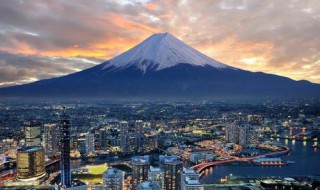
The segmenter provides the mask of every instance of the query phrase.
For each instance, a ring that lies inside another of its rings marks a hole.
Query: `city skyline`
[[[7,1],[1,3],[0,35],[2,40],[0,46],[1,61],[0,68],[0,86],[8,86],[35,81],[40,79],[56,77],[79,71],[103,62],[134,46],[152,34],[162,32],[169,32],[210,57],[229,65],[252,71],[261,71],[289,77],[298,80],[309,80],[316,83],[320,82],[319,57],[318,53],[319,41],[316,36],[319,26],[319,3],[315,1],[287,1],[283,3],[276,1],[240,1],[232,0],[210,1],[154,1],[143,0],[139,1],[94,1],[89,5],[78,1],[58,2],[54,1],[50,2]]]
[[[258,190],[281,189],[302,187],[312,190],[318,190],[320,186],[318,158],[319,152],[320,117],[318,110],[319,101],[284,101],[250,105],[246,104],[202,103],[181,102],[177,103],[103,103],[77,102],[62,106],[59,102],[53,103],[1,103],[0,114],[0,129],[1,148],[0,189],[19,189],[37,188],[70,190],[75,188],[81,190],[89,189],[102,190],[139,190],[143,189],[164,190],[209,190],[229,187]],[[38,115],[37,120],[30,119],[29,115]],[[5,119],[9,114],[11,119]],[[56,144],[58,138],[60,143]]]
[[[320,0],[284,0],[91,0],[50,0],[44,1],[9,0],[0,2],[0,189],[90,190],[220,190],[224,189],[259,190],[289,189],[320,190],[320,37]]]

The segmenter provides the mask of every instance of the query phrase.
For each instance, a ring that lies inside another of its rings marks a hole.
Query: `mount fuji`
[[[42,80],[28,84],[3,88],[0,89],[0,97],[33,98],[101,98],[111,100],[180,100],[187,99],[216,100],[250,100],[285,99],[314,98],[320,98],[320,85],[311,83],[307,81],[295,81],[285,77],[259,72],[250,72],[226,65],[215,60],[199,52],[168,33],[160,33],[151,36],[133,48],[105,62],[91,68],[65,76],[49,79]]]

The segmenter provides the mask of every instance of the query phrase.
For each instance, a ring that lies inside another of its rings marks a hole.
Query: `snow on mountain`
[[[230,66],[221,63],[205,55],[194,49],[172,35],[168,33],[160,33],[158,34],[154,34],[136,46],[129,50],[110,60],[106,62],[103,68],[104,69],[111,67],[115,67],[117,69],[123,69],[135,65],[144,72],[149,68],[152,68],[156,70],[160,70],[166,68],[182,63],[200,66],[210,65],[216,68],[226,68]]]

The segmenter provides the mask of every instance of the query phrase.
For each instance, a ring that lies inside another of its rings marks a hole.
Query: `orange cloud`
[[[99,19],[95,21],[98,26],[102,22],[103,24],[107,23],[118,28],[117,30],[122,30],[127,32],[139,34],[129,38],[115,35],[115,36],[102,38],[98,36],[96,41],[92,43],[85,47],[75,44],[73,46],[52,50],[46,50],[38,49],[29,45],[28,43],[14,41],[14,48],[6,47],[0,47],[0,51],[5,51],[11,53],[16,53],[28,55],[54,56],[67,57],[81,56],[86,57],[91,57],[109,59],[116,55],[121,53],[131,48],[152,34],[157,33],[161,31],[159,28],[155,28],[142,23],[140,23],[124,18],[120,15],[112,13],[107,13],[104,17]]]
[[[157,33],[161,31],[160,29],[156,27],[152,27],[142,23],[132,21],[132,20],[127,19],[123,18],[123,16],[117,14],[111,13],[107,13],[109,14],[105,15],[111,19],[109,20],[113,25],[117,26],[122,29],[131,31],[138,32],[141,34],[148,34]]]
[[[148,10],[151,11],[155,11],[159,9],[159,6],[155,4],[150,3],[146,3],[145,5],[144,3],[144,7]]]

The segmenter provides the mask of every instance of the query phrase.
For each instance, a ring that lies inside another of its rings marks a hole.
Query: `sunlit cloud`
[[[232,66],[255,72],[259,71],[286,76],[298,80],[309,80],[320,84],[320,39],[318,35],[320,28],[320,2],[316,0],[305,1],[279,0],[264,1],[258,0],[210,0],[206,1],[190,0],[165,1],[159,0],[122,0],[118,1],[108,0],[103,1],[95,0],[88,2],[84,0],[70,1],[28,1],[12,0],[0,2],[0,86],[7,86],[26,83],[46,78],[61,76],[88,68],[107,60],[131,48],[154,33],[169,32],[203,53],[219,61]]]

